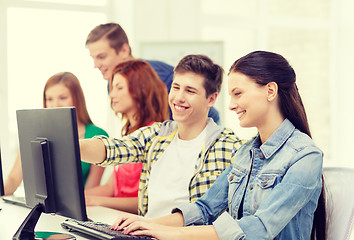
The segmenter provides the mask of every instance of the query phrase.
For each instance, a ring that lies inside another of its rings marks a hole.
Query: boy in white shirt
[[[233,156],[242,143],[230,129],[223,128],[214,123],[208,116],[209,109],[214,105],[221,87],[223,70],[209,58],[203,55],[188,55],[182,59],[174,69],[174,77],[169,95],[169,105],[172,111],[174,121],[170,120],[160,123],[155,123],[151,126],[142,128],[129,135],[119,139],[109,138],[102,136],[80,141],[80,147],[82,160],[102,166],[142,162],[143,166],[139,189],[139,215],[154,218],[168,214],[176,206],[185,202],[194,202],[206,192],[225,168],[229,166]]]

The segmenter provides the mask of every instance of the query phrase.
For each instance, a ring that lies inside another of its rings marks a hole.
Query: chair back
[[[326,202],[328,221],[328,240],[349,240],[352,230],[354,223],[354,169],[347,168],[341,167],[324,167],[323,172],[326,190]]]

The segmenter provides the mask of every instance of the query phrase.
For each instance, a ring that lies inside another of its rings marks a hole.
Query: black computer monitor
[[[37,109],[17,110],[17,116],[19,143],[21,158],[26,204],[32,208],[32,210],[16,233],[13,239],[34,239],[34,227],[42,213],[54,213],[62,216],[87,221],[87,217],[85,203],[79,146],[76,113],[74,106],[69,108],[55,108]]]
[[[1,148],[0,150],[0,196],[4,196],[4,190],[3,175],[2,168],[1,153]]]

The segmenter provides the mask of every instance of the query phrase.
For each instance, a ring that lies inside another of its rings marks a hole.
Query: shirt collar
[[[259,134],[257,136],[253,142],[252,144],[252,148],[260,148],[263,154],[266,159],[270,158],[290,137],[294,131],[295,130],[295,126],[287,119],[285,119],[275,132],[271,135],[267,141],[261,145],[260,146],[261,142]]]

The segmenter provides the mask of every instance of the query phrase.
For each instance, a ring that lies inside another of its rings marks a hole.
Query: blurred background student
[[[85,100],[84,94],[79,81],[75,75],[69,72],[60,72],[50,77],[46,82],[43,93],[43,108],[70,107],[76,107],[78,133],[79,139],[90,138],[96,135],[108,135],[106,131],[94,125],[88,113]],[[91,188],[99,185],[104,171],[103,167],[98,166],[84,162],[81,162],[84,183],[85,189]],[[22,182],[22,171],[20,153],[18,153],[16,160],[4,184],[5,191],[5,195],[12,195]]]
[[[125,121],[122,131],[122,136],[127,135],[142,127],[151,125],[155,122],[162,122],[169,119],[167,89],[164,83],[160,80],[158,76],[151,66],[146,61],[136,60],[131,60],[122,63],[115,67],[112,73],[109,85],[111,102],[111,106],[116,114],[121,114],[121,118]],[[141,171],[142,171],[142,163],[132,163],[113,167],[114,171],[109,179],[104,185],[89,189],[85,191],[86,206],[98,205],[112,208],[137,214],[138,210],[138,194]]]
[[[115,66],[122,62],[136,59],[132,54],[132,49],[129,43],[128,36],[122,27],[117,23],[104,23],[106,24],[101,24],[92,29],[86,39],[86,45],[94,62],[94,67],[100,71],[104,79],[109,80],[112,75],[112,71]],[[168,92],[170,91],[174,73],[174,67],[161,61],[155,60],[148,60],[144,59],[154,70],[167,87]],[[208,113],[209,117],[213,118],[215,123],[220,124],[220,117],[218,111],[213,107],[211,107]],[[172,112],[169,110],[170,116],[172,120]]]

